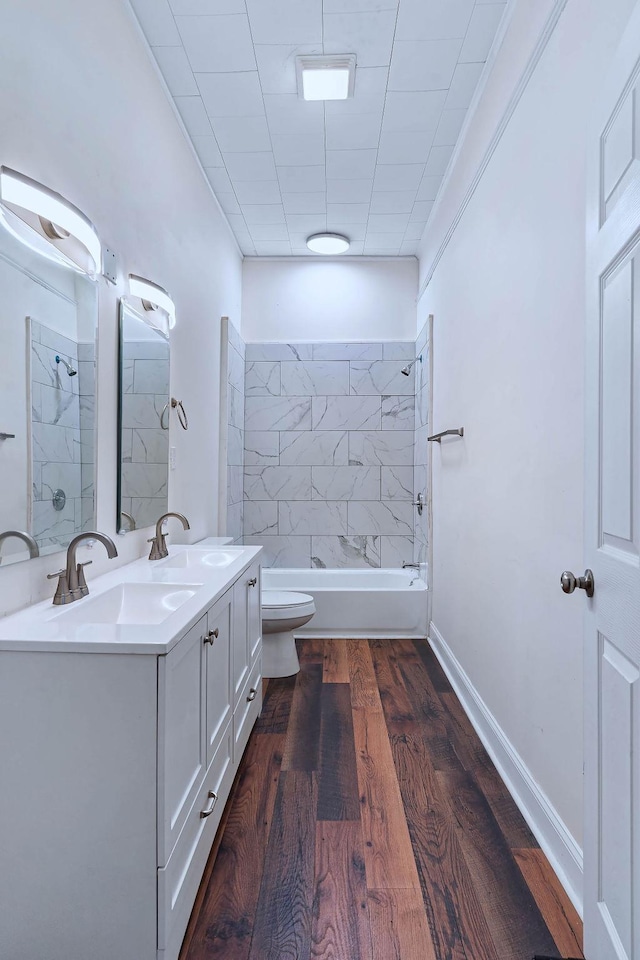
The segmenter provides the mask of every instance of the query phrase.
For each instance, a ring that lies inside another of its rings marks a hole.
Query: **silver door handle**
[[[208,797],[212,802],[200,813],[200,817],[204,819],[208,817],[212,814],[214,809],[217,802],[218,797],[216,793],[209,790]]]
[[[247,581],[247,586],[251,587],[255,587],[257,584],[257,579],[258,578],[254,577]]]
[[[574,592],[576,588],[584,590],[589,598],[593,597],[594,593],[595,583],[593,573],[590,569],[586,569],[584,576],[576,578],[574,574],[570,571],[564,571],[561,576],[560,580],[562,589],[566,594],[570,594]]]
[[[213,645],[215,639],[217,639],[219,635],[219,629],[215,628],[214,630],[210,630],[204,638],[204,643],[208,643]]]
[[[250,688],[250,693],[247,697],[247,702],[252,702],[255,698],[257,694],[257,690],[254,688]]]

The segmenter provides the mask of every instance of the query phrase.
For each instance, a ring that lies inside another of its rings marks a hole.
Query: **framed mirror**
[[[95,527],[95,379],[98,302],[97,283],[84,274],[48,259],[18,241],[8,230],[0,229],[0,341],[2,345],[0,392],[0,564],[4,565],[64,549],[76,533]]]
[[[167,328],[158,323],[154,311],[141,309],[143,301],[122,297],[119,306],[119,363],[117,528],[121,534],[153,524],[168,508],[169,434],[169,394],[170,348]]]

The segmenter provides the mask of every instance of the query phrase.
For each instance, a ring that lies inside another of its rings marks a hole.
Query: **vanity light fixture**
[[[350,248],[350,242],[348,238],[342,235],[330,233],[319,233],[309,237],[306,242],[308,247],[312,252],[327,255],[336,255],[344,253]]]
[[[296,61],[296,73],[299,98],[309,101],[338,100],[347,99],[354,96],[356,58],[355,54],[333,56],[297,56]]]
[[[163,311],[166,315],[169,330],[175,327],[176,321],[175,304],[165,289],[146,279],[130,273],[129,278],[129,292],[131,296],[139,298],[145,310],[150,311],[157,309]],[[156,327],[161,325],[152,324]]]
[[[58,193],[22,174],[5,166],[0,166],[0,221],[19,240],[41,255],[83,273],[94,276],[101,271],[101,244],[94,226],[81,211]],[[56,246],[60,242],[67,246],[63,247]]]

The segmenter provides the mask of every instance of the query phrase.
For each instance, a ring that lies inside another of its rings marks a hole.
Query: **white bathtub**
[[[301,637],[393,639],[410,638],[425,638],[427,634],[427,586],[417,570],[388,569],[352,570],[266,568],[262,572],[262,588],[308,593],[314,597],[316,613],[307,626],[295,633]]]

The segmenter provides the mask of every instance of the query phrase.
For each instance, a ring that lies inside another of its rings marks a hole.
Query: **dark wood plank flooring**
[[[205,874],[183,945],[181,960],[498,960],[529,960],[535,954],[580,958],[583,933],[580,920],[479,741],[436,658],[425,641],[312,641],[299,642],[301,670],[296,678],[268,681],[263,708],[240,768]]]

